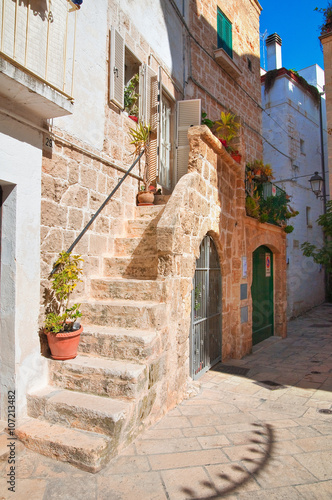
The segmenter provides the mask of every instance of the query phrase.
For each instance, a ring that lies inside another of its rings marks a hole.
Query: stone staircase
[[[163,386],[166,370],[165,345],[166,294],[164,281],[157,279],[158,261],[156,250],[156,225],[164,206],[159,206],[137,207],[136,219],[127,221],[127,238],[114,237],[114,254],[103,256],[104,269],[103,277],[91,277],[90,282],[90,297],[81,304],[83,329],[78,356],[74,359],[60,362],[49,359],[49,386],[40,391],[28,395],[28,418],[17,430],[18,437],[29,447],[40,453],[68,462],[91,472],[97,472],[155,418],[161,415],[167,392]]]

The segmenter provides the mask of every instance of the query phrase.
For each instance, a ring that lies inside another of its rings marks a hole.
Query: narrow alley
[[[147,500],[218,499],[309,499],[329,500],[332,496],[332,305],[325,304],[288,323],[288,339],[272,337],[254,347],[254,353],[240,360],[233,360],[217,366],[202,377],[196,394],[184,401],[143,434],[103,470],[96,474],[81,471],[70,465],[47,458],[18,445],[17,450],[17,474],[15,495],[7,491],[6,476],[8,465],[6,455],[2,455],[0,487],[0,499],[14,498],[40,500]],[[7,437],[2,433],[1,451],[5,450]]]

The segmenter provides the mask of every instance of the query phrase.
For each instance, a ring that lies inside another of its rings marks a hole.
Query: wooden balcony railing
[[[69,99],[73,99],[73,88],[76,28],[77,11],[73,3],[67,0],[0,0],[0,56],[28,74],[55,89]]]

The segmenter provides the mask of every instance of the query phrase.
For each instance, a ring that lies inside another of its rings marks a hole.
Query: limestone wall
[[[189,374],[189,343],[191,312],[191,293],[196,260],[199,255],[199,246],[205,235],[210,234],[215,242],[219,255],[222,277],[222,359],[240,358],[251,351],[252,344],[251,299],[250,288],[252,280],[252,252],[260,245],[268,245],[274,254],[275,276],[275,335],[286,336],[286,320],[285,233],[278,227],[261,223],[245,215],[244,167],[234,162],[206,126],[192,127],[188,133],[190,144],[189,173],[180,179],[157,225],[157,239],[159,266],[159,276],[166,281],[168,293],[167,307],[169,322],[169,344],[168,373],[173,373],[168,389],[177,398],[177,391]],[[240,300],[240,284],[248,284],[248,299]],[[241,307],[248,307],[248,321],[241,323]],[[247,257],[248,269],[247,277],[243,277],[242,266],[242,257]]]

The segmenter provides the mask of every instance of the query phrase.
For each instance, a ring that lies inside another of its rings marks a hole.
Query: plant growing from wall
[[[328,1],[326,8],[320,8],[316,7],[314,10],[318,12],[323,14],[324,18],[324,23],[320,26],[320,30],[322,35],[328,33],[332,31],[332,2]]]

